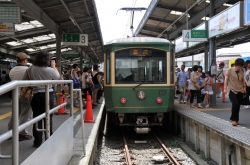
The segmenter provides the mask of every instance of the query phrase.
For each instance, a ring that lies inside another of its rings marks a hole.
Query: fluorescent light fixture
[[[170,13],[170,14],[177,15],[182,15],[184,13],[182,12],[172,10]]]
[[[204,20],[209,20],[211,18],[209,17],[204,17],[200,19]]]
[[[230,4],[224,3],[223,6],[227,6],[230,7],[234,5]]]
[[[23,44],[22,42],[21,42],[12,41],[10,42],[4,43],[12,46],[24,45]]]
[[[27,49],[26,50],[30,52],[37,51],[35,49],[31,48]]]
[[[206,3],[210,3],[210,0],[206,0]]]

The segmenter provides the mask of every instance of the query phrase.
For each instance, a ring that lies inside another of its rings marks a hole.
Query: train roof
[[[130,43],[128,44],[135,43],[165,43],[172,44],[167,40],[162,38],[146,37],[133,37],[129,38],[123,38],[112,40],[111,41],[107,43],[107,45],[111,44],[120,43]]]

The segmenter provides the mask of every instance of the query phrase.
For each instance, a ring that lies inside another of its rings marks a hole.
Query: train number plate
[[[159,93],[159,95],[166,95],[166,91],[164,90],[160,90]]]

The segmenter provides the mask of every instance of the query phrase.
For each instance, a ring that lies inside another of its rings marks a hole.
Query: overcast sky
[[[145,7],[147,8],[151,1],[152,0],[95,0],[97,8],[98,15],[101,26],[102,36],[103,36],[104,44],[114,39],[127,37],[128,36],[132,36],[132,33],[130,29],[131,16],[131,12],[127,12],[123,10],[119,10],[120,8],[127,7]],[[145,11],[140,12],[136,11],[134,17],[134,33],[137,28],[137,27],[141,20],[144,15]]]

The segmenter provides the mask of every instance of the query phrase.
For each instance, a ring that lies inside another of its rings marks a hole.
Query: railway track
[[[172,154],[166,146],[160,139],[157,135],[153,134],[154,135],[154,139],[149,139],[147,143],[147,141],[138,141],[134,143],[137,144],[136,148],[137,149],[133,149],[134,144],[130,144],[128,145],[125,135],[123,133],[124,149],[126,164],[129,165],[136,165],[143,164],[143,165],[155,163],[159,164],[174,165],[181,165],[177,160]],[[147,146],[152,149],[147,150],[149,151],[148,152],[144,150],[141,152],[138,147],[138,143],[146,143],[142,145],[141,144],[142,148],[147,148]],[[152,147],[152,143],[155,147],[155,145],[158,141],[158,148]],[[130,146],[131,146],[131,148],[127,147]]]

